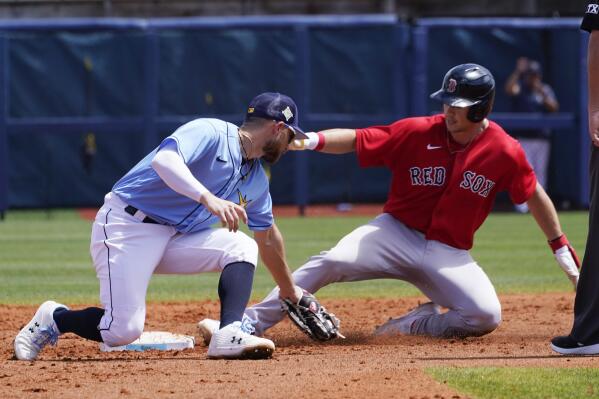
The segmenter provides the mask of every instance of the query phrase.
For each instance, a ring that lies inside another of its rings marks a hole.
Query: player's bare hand
[[[319,142],[319,138],[317,134],[313,132],[307,132],[306,135],[310,138],[306,139],[298,139],[292,140],[288,147],[288,150],[295,151],[308,150],[312,150],[316,148]]]
[[[232,202],[217,197],[210,193],[204,193],[200,202],[214,215],[220,218],[223,227],[227,227],[229,231],[236,232],[239,228],[239,224],[240,218],[246,225],[248,222],[248,218],[244,208],[241,206]]]
[[[303,296],[303,292],[302,288],[296,285],[295,285],[291,287],[290,287],[286,290],[282,288],[280,288],[279,294],[279,298],[282,300],[289,299],[292,303],[297,304]]]
[[[294,151],[298,151],[305,150],[306,148],[306,143],[304,143],[308,140],[302,139],[295,139],[297,140],[292,140],[288,147],[288,150]]]
[[[594,146],[599,147],[599,110],[595,110],[597,111],[590,111],[589,114],[589,133],[591,141]]]

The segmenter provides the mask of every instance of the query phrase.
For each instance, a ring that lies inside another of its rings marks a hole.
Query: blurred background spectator
[[[515,69],[506,81],[505,90],[512,100],[512,112],[543,112],[552,113],[559,111],[559,105],[552,87],[542,81],[542,69],[539,62],[521,56],[517,61]],[[534,169],[540,184],[545,188],[547,187],[547,173],[549,161],[551,138],[551,131],[547,129],[530,129],[514,129],[510,131],[520,142],[530,163]],[[523,213],[529,212],[526,204],[515,205],[516,210]]]

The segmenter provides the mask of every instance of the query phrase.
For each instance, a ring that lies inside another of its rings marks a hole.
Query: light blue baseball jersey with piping
[[[198,231],[209,228],[215,223],[219,222],[219,218],[213,215],[201,204],[170,189],[153,169],[151,163],[157,151],[165,145],[174,142],[179,153],[194,176],[214,195],[241,205],[245,207],[249,221],[248,227],[252,230],[266,230],[273,224],[272,205],[267,176],[259,160],[253,160],[243,163],[237,125],[216,119],[201,118],[192,121],[180,127],[134,167],[113,186],[112,191],[128,204],[140,210],[153,219],[161,223],[175,227],[180,232],[185,233]]]

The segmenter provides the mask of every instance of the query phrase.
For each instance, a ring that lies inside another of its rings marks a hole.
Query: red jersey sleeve
[[[405,135],[407,123],[405,119],[386,126],[375,126],[356,130],[356,151],[360,167],[391,166],[397,156],[396,149],[401,137]]]
[[[388,156],[388,146],[387,144],[390,139],[390,126],[376,126],[363,129],[356,129],[356,151],[360,167],[365,167],[382,166],[386,165],[386,159]]]
[[[518,142],[516,145],[514,157],[515,167],[511,181],[508,187],[508,191],[511,199],[515,204],[520,204],[528,201],[534,192],[536,187],[536,176],[531,166],[527,160],[524,151]]]

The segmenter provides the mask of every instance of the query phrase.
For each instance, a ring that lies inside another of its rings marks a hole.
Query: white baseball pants
[[[381,214],[367,224],[359,227],[346,236],[333,248],[313,257],[293,274],[295,283],[313,294],[330,283],[386,278],[403,280],[413,284],[435,303],[449,309],[446,313],[430,316],[413,325],[416,334],[442,337],[463,336],[479,336],[491,332],[499,325],[501,318],[500,304],[493,286],[485,273],[471,257],[468,251],[457,249],[436,241],[426,240],[423,234],[407,227],[389,214]],[[261,302],[245,310],[246,315],[256,321],[256,333],[260,335],[283,318],[277,287]]]
[[[100,300],[105,311],[99,327],[104,343],[110,346],[125,345],[137,339],[143,331],[145,319],[145,301],[147,289],[152,274],[192,274],[206,272],[220,272],[226,265],[236,262],[246,262],[257,265],[258,249],[254,240],[241,232],[232,233],[225,229],[209,229],[194,233],[184,234],[177,233],[173,227],[143,222],[123,210],[128,205],[111,192],[106,195],[104,204],[97,214],[92,229],[90,251],[100,284]]]

